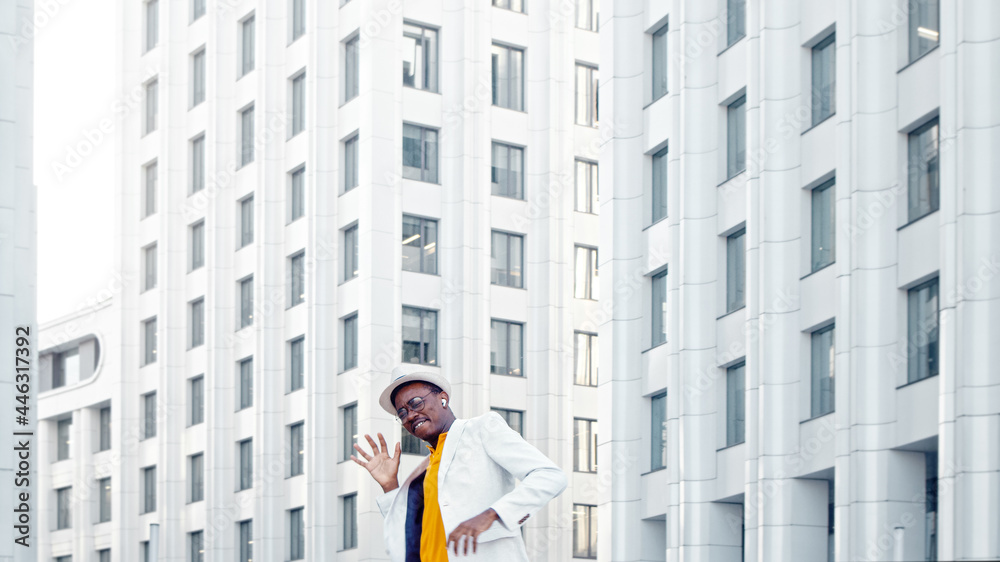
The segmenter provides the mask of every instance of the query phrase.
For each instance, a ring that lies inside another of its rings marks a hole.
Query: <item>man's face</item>
[[[401,408],[407,408],[408,412],[401,421],[404,428],[414,436],[426,441],[433,440],[443,431],[448,411],[442,404],[442,399],[447,399],[447,393],[433,394],[432,387],[422,382],[415,382],[402,386],[395,396],[394,403],[397,411]],[[423,409],[419,411],[412,411],[408,406],[409,401],[417,397],[422,398],[424,402]]]

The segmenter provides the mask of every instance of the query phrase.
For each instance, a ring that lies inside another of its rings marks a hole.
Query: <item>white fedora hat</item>
[[[382,391],[379,401],[380,406],[392,416],[396,416],[396,409],[391,399],[392,393],[398,388],[411,382],[425,382],[435,385],[450,395],[451,391],[450,383],[442,376],[428,370],[425,366],[417,364],[403,364],[394,368],[391,374],[392,382]]]

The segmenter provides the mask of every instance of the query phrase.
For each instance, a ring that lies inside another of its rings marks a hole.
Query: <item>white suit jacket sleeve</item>
[[[567,477],[558,466],[507,425],[506,421],[497,412],[490,412],[486,417],[481,436],[483,445],[487,453],[495,462],[522,482],[490,506],[498,515],[502,524],[509,530],[515,530],[532,515],[561,493],[567,486]]]

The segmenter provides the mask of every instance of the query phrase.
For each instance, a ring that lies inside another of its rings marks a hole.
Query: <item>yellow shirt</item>
[[[421,562],[448,562],[447,540],[438,500],[438,471],[441,459],[444,443],[447,433],[440,433],[436,448],[428,447],[431,451],[429,463],[423,483],[424,495],[424,507],[422,519],[422,527],[420,543],[420,554]]]

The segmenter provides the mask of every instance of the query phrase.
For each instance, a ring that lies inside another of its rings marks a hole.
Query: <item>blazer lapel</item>
[[[444,448],[439,468],[438,480],[441,481],[450,467],[456,455],[459,446],[460,440],[464,432],[467,420],[461,419],[456,419],[452,424],[445,439]]]

